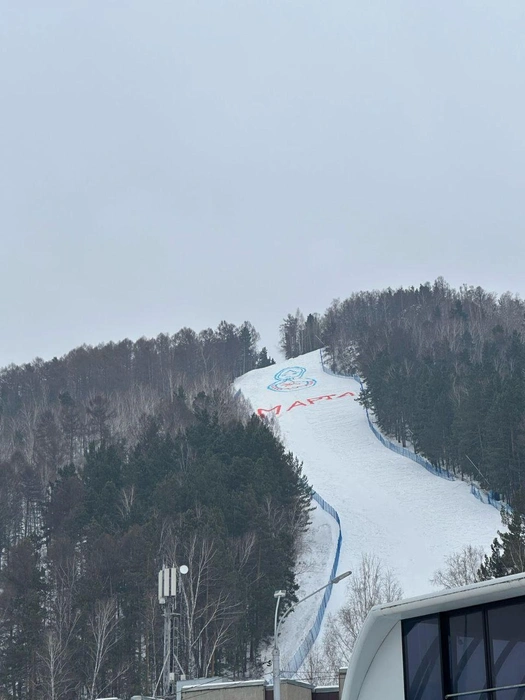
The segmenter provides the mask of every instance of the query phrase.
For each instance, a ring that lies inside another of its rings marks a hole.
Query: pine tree
[[[38,657],[44,620],[44,583],[43,574],[39,564],[39,554],[34,540],[23,539],[10,550],[6,568],[2,573],[2,587],[4,591],[1,597],[0,654],[0,685],[6,697],[29,699],[36,697]]]
[[[275,360],[268,355],[267,348],[263,347],[259,353],[257,357],[256,365],[255,366],[257,369],[266,367],[275,364]]]
[[[498,538],[495,538],[491,546],[491,555],[486,557],[480,568],[480,576],[481,580],[496,578],[525,571],[525,515],[516,508],[510,516],[502,511],[502,522],[508,529],[503,532],[498,532]]]

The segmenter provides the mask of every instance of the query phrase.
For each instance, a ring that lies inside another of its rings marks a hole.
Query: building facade
[[[525,573],[377,607],[371,611],[358,638],[348,669],[341,700],[462,700],[525,700]]]

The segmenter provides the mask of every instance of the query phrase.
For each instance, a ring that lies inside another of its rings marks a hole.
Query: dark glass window
[[[495,687],[525,684],[525,602],[522,601],[490,608],[487,611],[492,670],[492,681]],[[494,692],[494,700],[525,700],[525,688]]]
[[[403,621],[403,641],[404,647],[406,700],[443,700],[444,695],[442,685],[440,642],[440,629],[438,615]]]
[[[450,693],[463,693],[487,688],[487,677],[483,614],[481,610],[450,613],[448,617],[448,646]],[[474,693],[465,698],[465,700],[487,700],[488,693]]]

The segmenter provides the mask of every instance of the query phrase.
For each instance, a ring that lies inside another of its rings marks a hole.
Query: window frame
[[[493,687],[492,680],[492,670],[490,660],[490,641],[488,637],[487,604],[481,604],[440,612],[441,638],[442,647],[441,654],[447,660],[443,664],[442,668],[443,672],[443,678],[444,698],[452,692],[452,684],[450,656],[450,646],[449,642],[450,634],[450,618],[457,615],[481,612],[481,621],[484,649],[484,659],[486,682],[486,688],[480,689],[474,689],[480,691],[484,696],[483,700],[492,700],[492,695],[489,689]],[[469,696],[463,696],[468,699]]]
[[[440,613],[432,613],[432,614],[410,618],[401,621],[402,645],[403,667],[403,680],[405,700],[409,699],[409,694],[408,653],[408,647],[407,640],[408,634],[405,630],[405,623],[418,623],[427,620],[435,620],[437,624],[437,631],[439,663],[439,675],[441,682],[441,688],[444,692],[443,654],[442,653],[442,626],[440,617]]]
[[[423,622],[427,620],[437,620],[438,628],[440,674],[443,699],[452,692],[452,682],[450,664],[450,652],[449,641],[451,616],[481,611],[482,617],[482,630],[484,646],[484,657],[487,685],[487,689],[478,689],[486,691],[482,700],[492,700],[495,696],[495,662],[493,656],[492,641],[489,624],[489,611],[495,610],[520,604],[525,605],[525,594],[501,600],[457,608],[440,612],[408,618],[401,621],[403,682],[405,700],[409,698],[408,650],[406,624],[411,623]],[[468,696],[464,697],[468,700]]]
[[[504,600],[496,601],[493,603],[485,604],[485,611],[484,615],[486,628],[485,633],[486,633],[488,661],[488,676],[491,683],[491,687],[496,687],[495,668],[495,659],[493,658],[492,645],[492,638],[490,637],[489,612],[490,611],[512,606],[513,605],[525,605],[525,595],[524,595]],[[494,691],[488,699],[489,700],[493,700],[493,698],[498,691]]]

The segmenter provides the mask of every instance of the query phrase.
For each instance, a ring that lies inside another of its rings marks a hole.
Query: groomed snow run
[[[443,566],[445,557],[467,545],[482,546],[488,551],[501,522],[498,510],[477,500],[465,482],[444,480],[430,473],[423,467],[383,446],[369,428],[364,410],[356,400],[361,387],[353,379],[331,376],[323,371],[318,350],[269,367],[249,372],[234,383],[258,414],[271,417],[285,445],[303,462],[303,470],[314,489],[339,512],[343,539],[338,573],[356,568],[363,553],[375,554],[397,576],[406,597],[433,591],[430,580],[436,570]],[[315,513],[298,575],[301,598],[327,582],[336,546],[337,530],[330,516],[318,509]],[[320,599],[316,597],[296,610],[285,622],[280,646],[284,660],[292,655],[313,622]],[[343,604],[347,582],[334,586],[328,612],[334,612]]]

